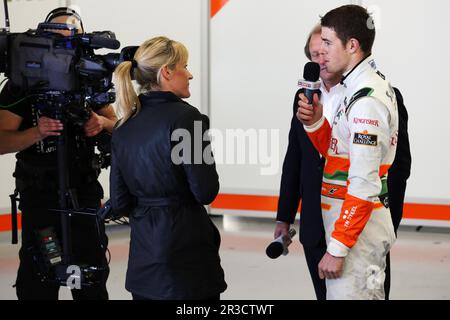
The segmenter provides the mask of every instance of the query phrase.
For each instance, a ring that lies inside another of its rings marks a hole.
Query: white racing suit
[[[384,299],[384,287],[386,256],[396,239],[388,206],[387,191],[387,173],[395,157],[398,133],[398,117],[397,104],[394,91],[383,75],[375,70],[373,60],[369,56],[345,77],[343,83],[344,87],[343,96],[332,126],[324,118],[311,127],[305,127],[311,140],[320,153],[326,158],[322,191],[322,212],[326,235],[328,253],[336,257],[345,257],[343,276],[336,280],[327,280],[327,299]]]

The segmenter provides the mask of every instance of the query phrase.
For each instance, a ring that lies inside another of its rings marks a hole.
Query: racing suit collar
[[[374,68],[375,70],[375,63],[372,57],[372,55],[369,55],[358,63],[355,67],[345,74],[344,75],[341,81],[341,85],[347,86],[347,84],[352,82],[355,78],[368,68]]]

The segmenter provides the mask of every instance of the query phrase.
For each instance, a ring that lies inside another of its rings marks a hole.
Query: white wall
[[[64,0],[35,0],[31,1],[17,0],[8,1],[11,30],[13,32],[22,32],[30,29],[35,29],[40,22],[43,22],[49,11],[61,6],[65,5],[66,1]],[[4,27],[4,19],[3,0],[0,2],[0,26]]]

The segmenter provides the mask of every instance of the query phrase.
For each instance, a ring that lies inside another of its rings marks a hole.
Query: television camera
[[[0,29],[0,73],[4,75],[14,94],[25,99],[30,99],[30,103],[44,115],[82,128],[93,111],[116,101],[112,79],[113,72],[121,62],[133,59],[137,47],[126,47],[120,53],[96,54],[95,49],[120,49],[120,43],[111,31],[80,33],[75,25],[47,21],[40,23],[36,29],[31,29],[23,33],[11,33],[7,0],[3,0],[6,20],[5,28]],[[67,271],[71,267],[72,261],[70,230],[70,217],[75,214],[90,215],[100,223],[99,213],[95,210],[79,208],[77,200],[69,189],[68,180],[68,158],[66,144],[68,134],[65,128],[57,142],[59,209],[49,209],[61,215],[61,244],[53,229],[36,230],[36,244],[33,255],[37,265],[37,270],[43,281],[50,281],[66,285],[71,276]],[[110,136],[104,132],[95,143],[100,153],[97,160],[98,170],[110,166]],[[79,277],[83,286],[89,286],[97,281],[96,274],[107,266],[82,266]],[[17,192],[11,197],[13,212],[13,243],[18,243],[17,228],[17,210],[15,202],[19,200]],[[64,36],[59,31],[63,31],[70,35]],[[107,246],[100,242],[98,246]]]

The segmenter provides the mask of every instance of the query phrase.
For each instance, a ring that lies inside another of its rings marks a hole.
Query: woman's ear
[[[166,80],[170,80],[172,76],[172,73],[168,66],[166,65],[161,68],[161,77],[162,77]]]

